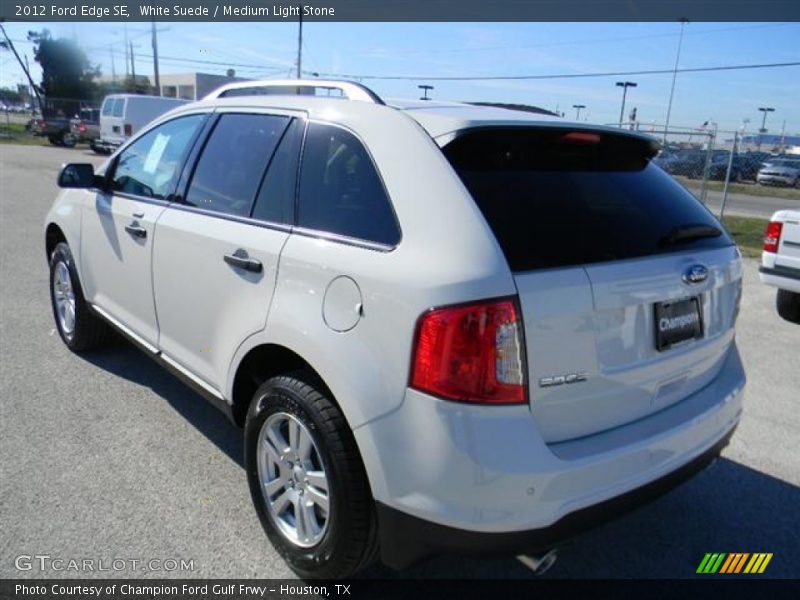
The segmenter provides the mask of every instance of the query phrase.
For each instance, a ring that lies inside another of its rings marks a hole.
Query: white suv
[[[75,352],[97,348],[113,327],[189,383],[245,429],[246,470],[256,510],[271,541],[296,572],[304,576],[347,576],[378,557],[398,569],[432,552],[522,553],[548,550],[561,540],[688,477],[718,456],[740,419],[745,378],[734,335],[743,277],[740,253],[718,222],[696,199],[650,161],[658,149],[654,140],[637,134],[521,112],[453,103],[384,101],[358,84],[330,81],[237,83],[164,115],[116,152],[96,174],[90,165],[66,164],[58,178],[63,190],[46,219],[46,242],[54,315],[61,338]]]

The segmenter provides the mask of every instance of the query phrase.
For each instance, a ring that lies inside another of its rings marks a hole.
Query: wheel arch
[[[68,243],[66,235],[58,224],[54,222],[50,222],[46,227],[45,236],[45,240],[46,260],[49,262],[53,252],[58,243],[65,242],[63,243]]]
[[[288,347],[275,343],[261,343],[249,349],[236,366],[229,398],[231,402],[231,413],[236,424],[240,427],[244,425],[248,408],[253,396],[260,385],[269,378],[304,369],[313,374],[329,399],[341,409],[342,408],[318,371],[303,357]]]

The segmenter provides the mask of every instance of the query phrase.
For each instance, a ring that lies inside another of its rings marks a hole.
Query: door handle
[[[134,221],[130,224],[125,226],[125,231],[134,237],[140,238],[142,239],[146,238],[147,232],[144,228],[139,225],[138,221]]]
[[[260,260],[250,258],[248,254],[245,250],[240,248],[231,254],[225,254],[222,259],[228,264],[236,268],[239,268],[250,272],[259,273],[263,270],[263,266]]]

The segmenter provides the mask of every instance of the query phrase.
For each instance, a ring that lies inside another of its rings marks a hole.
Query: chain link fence
[[[713,204],[720,207],[716,212],[723,217],[730,194],[753,198],[754,204],[758,197],[770,196],[785,199],[789,207],[796,201],[800,202],[800,147],[761,144],[739,131],[720,130],[713,125],[696,128],[684,128],[672,127],[667,130],[656,125],[635,122],[623,126],[628,129],[651,135],[661,142],[662,148],[654,162],[674,177],[706,204],[713,198]]]

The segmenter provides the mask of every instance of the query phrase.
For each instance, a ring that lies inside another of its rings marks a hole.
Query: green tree
[[[94,78],[100,75],[99,67],[90,63],[85,53],[75,41],[67,38],[53,38],[49,30],[45,29],[39,32],[32,31],[28,32],[28,38],[34,45],[34,57],[42,69],[42,78],[39,90],[47,98],[46,102],[51,111],[68,114],[77,112],[81,100],[87,101],[93,99],[95,94]]]

